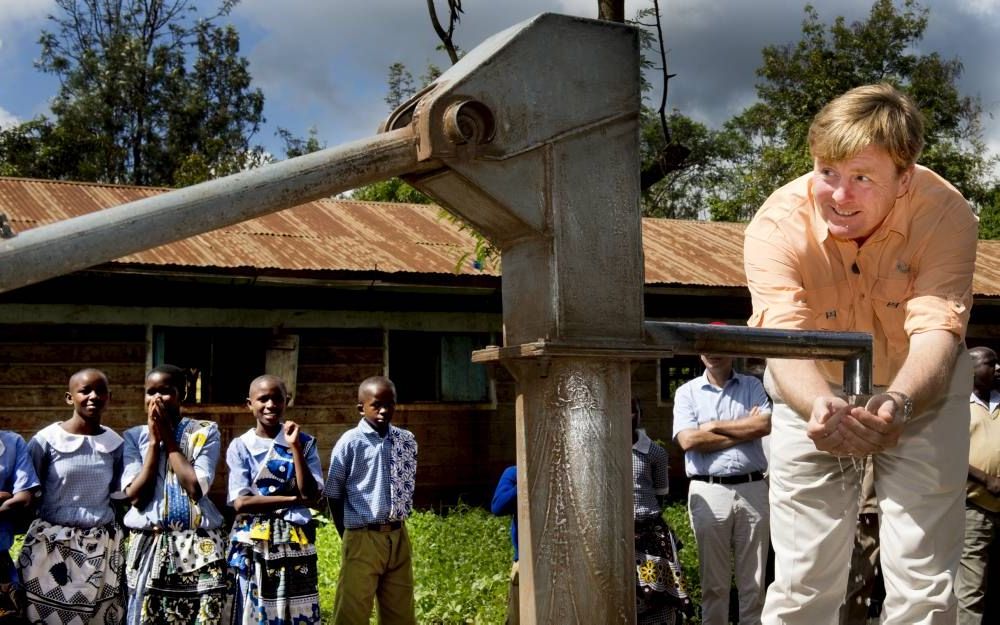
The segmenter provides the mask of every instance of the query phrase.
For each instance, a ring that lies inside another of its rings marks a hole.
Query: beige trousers
[[[406,525],[399,529],[387,532],[382,532],[363,529],[346,529],[342,544],[342,563],[336,591],[334,609],[334,625],[368,625],[374,600],[378,602],[378,624],[383,625],[416,625],[411,550]]]
[[[970,415],[968,405],[972,379],[971,361],[964,353],[957,359],[949,387],[941,399],[907,425],[897,447],[873,456],[875,485],[881,516],[881,563],[886,589],[882,623],[889,625],[954,625],[956,617],[953,585],[962,548],[965,490],[968,462]],[[770,479],[771,533],[775,556],[775,580],[768,590],[762,620],[764,624],[836,625],[845,594],[858,510],[858,493],[862,477],[858,463],[817,451],[805,432],[806,421],[785,405],[777,402],[773,412]]]
[[[740,604],[739,625],[759,625],[764,593],[764,580],[767,559],[769,526],[768,517],[768,494],[766,481],[730,485],[712,484],[692,480],[689,485],[688,504],[690,519],[698,548],[700,577],[702,592],[702,625],[726,625],[729,621],[730,579],[735,578]]]

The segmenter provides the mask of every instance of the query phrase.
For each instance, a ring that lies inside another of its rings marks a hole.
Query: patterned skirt
[[[26,597],[26,616],[30,622],[51,625],[85,625],[89,624],[118,625],[125,620],[121,584],[124,556],[124,531],[114,524],[88,528],[71,527],[52,524],[37,518],[28,529],[18,561],[18,567]]]
[[[635,552],[637,572],[637,622],[643,625],[673,625],[682,617],[690,616],[693,611],[693,605],[688,595],[678,556],[678,541],[667,523],[660,518],[646,520],[635,523]]]
[[[126,576],[129,593],[127,623],[131,625],[214,625],[225,623],[229,611],[230,591],[224,552],[224,539],[220,529],[199,529],[193,530],[159,531],[133,530],[130,537],[126,566]]]
[[[229,563],[238,587],[234,602],[232,624],[237,625],[317,625],[321,622],[317,582],[317,555],[315,545],[315,529],[310,526],[300,526],[264,515],[241,515],[236,518],[232,530]]]

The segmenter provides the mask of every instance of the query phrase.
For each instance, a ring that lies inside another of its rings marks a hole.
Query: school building
[[[190,372],[186,414],[219,422],[225,446],[254,423],[244,404],[249,380],[266,371],[285,377],[295,400],[287,415],[318,437],[324,470],[337,437],[358,422],[356,387],[367,375],[388,374],[397,384],[400,402],[393,422],[414,432],[419,444],[416,505],[487,502],[503,468],[514,462],[514,382],[502,367],[471,364],[470,350],[501,342],[501,272],[497,266],[479,266],[472,257],[475,240],[436,206],[361,202],[330,198],[138,253],[86,270],[0,295],[0,425],[26,436],[69,415],[64,398],[68,376],[85,365],[100,368],[109,375],[113,395],[104,422],[118,431],[146,422],[141,402],[144,371],[162,361],[180,365]],[[742,267],[742,224],[643,219],[647,319],[741,324],[749,317],[750,303]],[[73,183],[0,177],[0,232],[3,236],[161,193],[167,189]],[[641,399],[646,429],[654,439],[670,440],[672,389],[701,372],[696,356],[635,363],[632,392]],[[979,241],[969,345],[1000,345],[1000,241]],[[675,494],[684,493],[682,456],[668,444]],[[223,497],[226,480],[223,460],[213,488],[214,496]]]

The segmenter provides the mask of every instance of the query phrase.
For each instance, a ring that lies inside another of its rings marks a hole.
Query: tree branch
[[[461,0],[448,0],[449,8],[449,26],[447,31],[443,28],[438,18],[433,0],[427,0],[428,9],[433,27],[448,54],[452,64],[458,63],[459,57],[458,53],[453,41],[454,25],[459,22],[460,18],[459,14],[463,12],[461,6]]]

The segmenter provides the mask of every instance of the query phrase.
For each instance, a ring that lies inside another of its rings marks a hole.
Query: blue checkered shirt
[[[390,425],[388,435],[384,438],[362,418],[356,427],[344,433],[335,445],[323,493],[327,498],[344,500],[344,526],[349,529],[359,529],[369,524],[405,520],[411,511],[417,461],[417,444],[412,432]]]
[[[669,491],[668,475],[669,463],[668,454],[662,447],[651,440],[644,430],[639,429],[637,442],[632,446],[632,468],[634,492],[634,517],[636,521],[659,517],[662,511],[657,498],[667,495]]]

